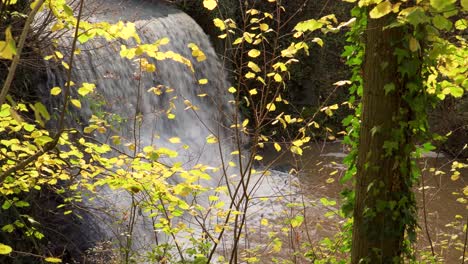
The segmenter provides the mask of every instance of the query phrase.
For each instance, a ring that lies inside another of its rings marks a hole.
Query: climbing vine
[[[346,118],[343,123],[348,129],[344,141],[353,149],[345,160],[349,168],[341,181],[345,182],[353,178],[357,171],[357,155],[359,136],[362,105],[360,101],[363,87],[362,64],[366,56],[375,56],[365,53],[366,23],[369,19],[388,18],[383,30],[402,29],[403,37],[392,43],[398,66],[396,79],[384,86],[385,95],[396,93],[401,100],[399,114],[393,118],[399,126],[392,128],[391,137],[381,145],[385,152],[384,156],[392,156],[396,159],[395,167],[405,177],[396,181],[398,185],[391,187],[392,198],[366,204],[364,219],[371,219],[382,213],[400,223],[392,227],[403,228],[407,241],[401,244],[407,247],[403,249],[404,257],[415,260],[411,246],[415,241],[417,223],[416,202],[412,189],[419,180],[421,173],[416,161],[424,153],[435,149],[433,142],[442,138],[430,132],[428,122],[427,111],[449,95],[459,99],[468,88],[465,78],[468,68],[466,60],[467,52],[466,39],[455,31],[465,31],[467,24],[465,17],[468,6],[467,1],[420,1],[416,3],[404,1],[348,1],[357,3],[351,14],[358,19],[348,34],[348,39],[352,44],[346,47],[343,54],[347,59],[347,64],[353,68],[352,85],[350,89],[350,100],[356,107],[355,114]],[[355,206],[356,195],[354,191],[344,191],[345,203],[341,209],[350,216]],[[376,195],[372,200],[378,199],[384,185],[379,182],[371,182],[366,188],[369,196]],[[380,126],[369,127],[372,135],[382,133]],[[381,232],[388,234],[401,232],[392,228]],[[386,65],[380,65],[384,71]],[[454,169],[454,175],[460,174]],[[455,37],[449,39],[450,34]]]

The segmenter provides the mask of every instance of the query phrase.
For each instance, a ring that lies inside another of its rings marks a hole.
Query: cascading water
[[[190,59],[194,69],[193,73],[186,65],[169,60],[161,61],[150,61],[156,65],[156,72],[140,74],[138,61],[121,58],[118,53],[120,45],[124,44],[130,46],[135,43],[119,43],[96,39],[79,46],[81,53],[75,61],[72,77],[73,83],[80,84],[85,82],[96,84],[96,93],[99,97],[81,100],[81,109],[71,111],[71,117],[77,120],[74,124],[86,123],[95,112],[109,113],[119,121],[111,132],[102,134],[95,133],[94,137],[103,142],[109,142],[111,135],[118,134],[127,142],[133,143],[138,151],[145,146],[165,147],[177,151],[179,156],[166,162],[181,162],[183,167],[190,168],[199,163],[219,168],[235,157],[230,153],[241,146],[233,144],[234,133],[230,127],[235,121],[235,109],[229,101],[233,99],[227,91],[228,84],[222,67],[207,37],[200,27],[186,14],[165,4],[136,0],[118,1],[107,0],[94,2],[100,12],[92,15],[91,20],[115,22],[120,21],[130,21],[134,22],[143,43],[152,43],[159,39],[166,38],[170,41],[168,45],[161,46],[161,51],[172,51]],[[85,202],[95,210],[101,212],[97,218],[92,218],[86,220],[89,225],[97,226],[100,232],[83,229],[94,234],[88,234],[93,242],[106,240],[117,241],[122,246],[128,235],[125,221],[118,221],[132,208],[132,198],[127,192],[111,190],[103,188],[94,200]],[[138,252],[150,251],[155,239],[154,223],[141,212],[136,214],[135,228],[132,233],[132,249]],[[285,187],[289,185],[284,177],[277,177],[282,173],[276,172],[276,178],[270,176],[271,181],[261,181],[248,188],[252,196],[264,197],[278,191],[282,193],[289,192]],[[50,87],[57,86],[63,87],[66,81],[63,73],[57,70],[48,69],[49,82],[43,92],[46,104],[53,105],[54,100],[49,94]],[[251,202],[252,211],[260,216],[271,214],[276,211],[277,205],[260,202]],[[198,62],[188,47],[190,43],[195,43],[206,56],[206,60]],[[211,180],[205,184],[214,187],[225,184],[225,178],[214,172]],[[207,144],[206,138],[214,134],[222,144]],[[174,137],[179,137],[182,144],[172,144],[168,142]],[[161,90],[159,96],[147,91],[153,87]],[[208,78],[208,84],[201,85],[198,80]],[[187,101],[198,109],[187,109]],[[131,153],[127,147],[120,147],[120,151]],[[63,43],[70,43],[71,39],[62,39]],[[232,171],[224,172],[228,175],[236,174]],[[168,118],[168,108],[173,118]],[[236,183],[236,177],[230,177]],[[261,179],[256,177],[252,182]]]
[[[100,98],[82,100],[80,111],[72,111],[72,117],[80,122],[87,122],[97,109],[118,118],[119,122],[112,133],[119,134],[122,138],[136,146],[137,150],[145,146],[166,147],[178,152],[179,156],[171,161],[182,162],[183,166],[188,168],[200,163],[215,166],[220,166],[220,156],[232,151],[228,127],[234,118],[234,108],[228,103],[231,98],[226,91],[228,85],[221,65],[205,33],[188,15],[165,4],[146,1],[108,1],[96,1],[100,13],[92,15],[91,20],[115,22],[120,21],[130,21],[134,22],[143,43],[154,43],[157,39],[168,38],[170,43],[161,47],[160,51],[172,51],[192,61],[194,72],[181,63],[169,60],[161,61],[150,61],[156,65],[156,72],[152,74],[139,72],[139,63],[119,56],[118,52],[120,45],[125,44],[129,46],[135,43],[111,43],[97,39],[80,46],[81,53],[76,59],[72,77],[73,82],[79,84],[86,82],[96,84],[96,93]],[[111,223],[120,218],[131,206],[131,197],[126,193],[102,189],[99,194],[100,198],[92,206],[98,206],[106,212],[99,217]],[[134,240],[131,247],[135,250],[146,250],[154,241],[153,223],[139,214],[133,234]],[[124,230],[126,226],[104,226],[98,224],[108,238],[125,237]],[[55,86],[63,86],[66,81],[64,74],[50,68],[48,88]],[[206,60],[199,62],[193,57],[189,46],[190,42],[196,44],[205,54]],[[222,143],[221,153],[217,145],[208,145],[205,138],[214,134]],[[100,135],[96,133],[95,137],[104,142],[108,141],[109,134]],[[213,177],[209,185],[216,186],[221,182],[220,177]],[[169,139],[178,136],[182,144],[170,144]],[[155,87],[161,91],[161,95],[156,95],[148,90]],[[199,109],[187,109],[186,100]],[[203,85],[199,84],[199,79],[208,79],[208,83]],[[49,97],[52,102],[48,91],[44,91],[44,97]],[[168,108],[173,116],[168,118]],[[63,39],[64,43],[69,43],[70,39]],[[105,240],[102,236],[94,239]],[[131,152],[126,148],[121,151]]]

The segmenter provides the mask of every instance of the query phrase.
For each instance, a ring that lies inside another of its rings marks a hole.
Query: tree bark
[[[401,212],[411,202],[398,205],[402,197],[411,197],[411,190],[408,185],[410,175],[409,170],[409,158],[408,151],[399,151],[410,146],[410,140],[403,141],[399,138],[397,150],[389,151],[383,144],[395,141],[395,131],[401,131],[402,113],[409,113],[402,99],[401,95],[405,88],[405,83],[398,72],[398,62],[395,53],[395,49],[402,41],[404,34],[403,27],[388,29],[383,29],[393,17],[389,15],[379,19],[369,19],[366,32],[366,47],[363,68],[363,83],[362,114],[357,165],[357,178],[355,190],[354,221],[352,240],[352,263],[401,263],[402,244],[406,227]],[[394,84],[395,90],[387,93],[384,87],[389,84]]]

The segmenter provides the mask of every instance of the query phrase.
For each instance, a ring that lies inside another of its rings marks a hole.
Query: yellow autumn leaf
[[[336,180],[333,178],[328,178],[326,181],[326,183],[330,184],[334,182]]]
[[[381,2],[370,11],[369,16],[374,19],[377,19],[382,17],[392,12],[393,7],[392,6],[391,2],[387,0],[388,1]]]
[[[249,94],[252,95],[254,95],[258,94],[257,89],[254,88],[254,89],[249,90]]]
[[[53,257],[49,257],[44,259],[46,262],[53,263],[62,263],[62,260],[58,258]]]
[[[201,79],[197,82],[201,85],[203,85],[208,83],[208,79]]]
[[[292,151],[290,152],[300,155],[302,155],[303,151],[300,147],[296,146],[292,146],[290,150]]]
[[[61,93],[61,88],[59,87],[54,87],[50,90],[50,94],[55,96]]]
[[[226,25],[225,25],[224,21],[220,20],[222,19],[216,18],[213,21],[215,26],[219,28],[222,32],[223,31],[226,29]]]
[[[255,72],[260,72],[261,70],[259,66],[253,62],[251,61],[249,61],[247,66]]]
[[[300,139],[298,140],[296,140],[291,143],[295,146],[301,147],[299,146],[302,146],[304,143],[304,141]]]
[[[455,171],[451,177],[452,182],[453,181],[457,181],[460,177],[460,172],[456,171]]]
[[[0,58],[7,59],[11,60],[16,53],[16,45],[13,37],[11,32],[11,28],[9,26],[5,31],[5,41],[0,41]]]
[[[260,30],[265,31],[267,31],[269,29],[269,25],[265,23],[261,23],[259,26]]]
[[[260,51],[256,49],[253,49],[248,52],[248,56],[254,58],[258,57],[261,53]]]
[[[420,47],[419,42],[416,38],[412,37],[411,37],[409,41],[409,47],[412,52],[416,52]]]
[[[236,88],[232,87],[231,87],[227,90],[231,93],[235,93],[237,91]]]
[[[214,10],[212,9],[216,8],[217,4],[217,1],[215,0],[204,0],[203,2],[203,6],[209,10]]]
[[[256,78],[254,77],[256,76],[255,73],[249,71],[246,75],[245,73],[245,77],[248,79]]]
[[[11,247],[7,245],[0,243],[0,255],[6,255],[12,252],[13,251]]]
[[[214,144],[218,142],[217,136],[216,138],[214,135],[210,135],[206,138],[206,142],[209,144]]]
[[[63,61],[61,63],[64,68],[68,70],[70,69],[69,65],[67,65],[69,64]]]
[[[282,78],[280,74],[275,74],[274,76],[274,80],[277,82],[282,82],[283,79]]]
[[[181,143],[181,142],[180,138],[176,137],[171,137],[173,138],[169,138],[169,142],[175,144]]]
[[[274,143],[274,148],[275,146],[276,151],[279,151],[277,152],[281,151],[281,147],[278,143]]]
[[[271,112],[276,110],[276,107],[274,103],[268,103],[266,107],[268,111],[269,111]]]
[[[79,100],[75,99],[71,99],[70,101],[75,107],[80,108],[81,108],[81,104]]]

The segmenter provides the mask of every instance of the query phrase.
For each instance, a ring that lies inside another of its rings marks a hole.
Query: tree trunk
[[[406,122],[409,111],[401,97],[406,85],[398,72],[398,63],[394,48],[400,46],[404,36],[403,27],[388,29],[383,29],[393,17],[389,15],[379,19],[369,19],[366,32],[366,46],[363,70],[363,78],[364,82],[362,104],[362,117],[358,152],[357,169],[356,195],[354,209],[354,224],[352,240],[352,263],[401,263],[402,244],[406,227],[404,210],[410,208],[412,204],[412,193],[410,188],[409,155],[408,147],[411,147],[410,140],[403,136],[408,132],[401,128],[401,121]],[[387,93],[384,88],[393,87],[389,84],[394,84],[394,90]],[[389,144],[397,147],[388,148]],[[397,142],[392,145],[388,142]]]

